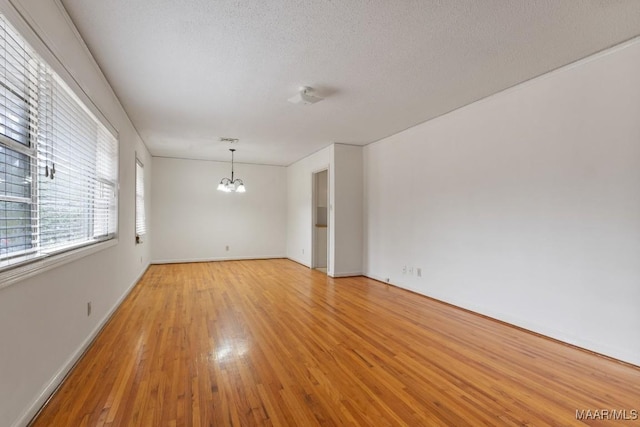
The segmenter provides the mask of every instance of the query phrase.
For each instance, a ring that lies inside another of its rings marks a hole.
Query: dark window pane
[[[30,122],[29,120],[28,105],[25,99],[19,96],[8,87],[0,83],[0,133],[26,146],[29,146],[29,130]]]
[[[0,198],[3,196],[8,196],[30,198],[32,185],[31,164],[31,159],[25,155],[0,145]]]
[[[21,251],[30,250],[33,246],[32,224],[31,217],[31,205],[27,203],[17,203],[0,201],[0,259],[1,259]]]

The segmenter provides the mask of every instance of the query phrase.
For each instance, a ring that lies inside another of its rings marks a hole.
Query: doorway
[[[327,274],[328,264],[329,232],[329,216],[328,207],[329,203],[328,178],[328,168],[314,173],[313,174],[313,210],[312,251],[312,268]]]

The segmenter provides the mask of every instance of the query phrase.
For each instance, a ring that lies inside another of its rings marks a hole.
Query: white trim
[[[48,383],[41,390],[36,399],[34,399],[27,409],[16,420],[11,427],[20,427],[28,425],[31,420],[37,415],[41,408],[47,401],[51,395],[55,392],[70,371],[84,354],[88,348],[109,320],[115,311],[122,303],[142,277],[146,272],[149,266],[148,264],[130,285],[116,302],[81,344],[72,354],[58,371],[53,375]]]
[[[365,275],[361,272],[352,272],[350,273],[337,273],[327,274],[331,277],[337,278],[352,277],[363,276]]]
[[[284,257],[303,266],[307,267],[311,269],[312,268],[310,264],[305,261],[301,260],[302,259],[295,258],[291,256],[288,256]]]
[[[10,269],[4,272],[0,272],[0,289],[4,288],[20,281],[77,260],[108,248],[118,244],[118,237],[112,239],[83,247],[48,257],[35,260],[27,264]]]
[[[317,204],[316,175],[325,171],[327,172],[327,231],[327,263],[326,267],[328,272],[329,262],[329,249],[330,241],[329,237],[330,233],[330,216],[329,212],[330,198],[329,184],[330,170],[330,165],[328,162],[326,166],[322,166],[321,168],[311,171],[311,208],[312,212],[311,219],[311,227],[310,268],[316,268],[316,239],[317,210],[318,208]]]
[[[329,173],[330,165],[328,162],[326,165],[321,167],[318,169],[312,170],[312,175],[315,174],[325,171],[326,169],[327,173]]]
[[[134,211],[134,233],[136,245],[144,243],[143,237],[147,234],[147,220],[145,198],[146,200],[145,191],[145,187],[146,185],[144,163],[140,160],[137,150],[134,153],[135,162],[134,163],[134,195],[133,199]],[[142,209],[144,217],[144,232],[138,234],[138,164],[142,170]]]
[[[200,258],[169,259],[153,260],[152,259],[151,264],[163,264],[186,263],[211,262],[224,261],[249,260],[281,259],[287,258],[287,255],[265,255],[263,256],[253,256],[231,257],[222,257]]]
[[[0,195],[0,201],[15,203],[33,204],[33,199],[30,197],[19,197],[7,195]]]
[[[37,156],[36,150],[32,147],[33,144],[27,145],[20,143],[15,141],[3,134],[0,134],[0,143],[4,145],[8,148],[21,154],[31,157]]]
[[[593,352],[637,366],[640,366],[640,360],[637,355],[631,353],[625,349],[612,347],[573,336],[561,330],[553,328],[549,328],[539,324],[515,317],[511,315],[492,310],[489,310],[482,306],[474,304],[464,303],[435,296],[428,293],[421,289],[391,281],[388,282],[384,279],[368,273],[364,273],[363,276],[400,289],[406,290],[442,303],[497,321],[579,348],[591,352]]]
[[[391,282],[387,282],[385,278],[380,277],[364,272],[363,271],[363,276],[367,277],[367,278],[371,279],[387,284],[392,284]]]

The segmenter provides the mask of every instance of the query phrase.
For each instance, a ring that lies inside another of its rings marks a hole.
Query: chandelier
[[[229,149],[231,152],[232,163],[231,172],[231,178],[223,178],[217,187],[217,190],[225,192],[234,192],[243,193],[247,191],[242,180],[238,178],[234,178],[234,155],[235,149]]]

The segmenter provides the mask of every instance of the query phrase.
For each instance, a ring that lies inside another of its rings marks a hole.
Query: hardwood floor
[[[263,260],[151,266],[52,399],[34,422],[33,426],[143,426],[358,425],[462,426],[470,425],[619,425],[620,421],[576,420],[576,410],[625,410],[628,419],[640,408],[640,369],[585,352],[363,277],[335,279],[286,260]],[[637,425],[638,419],[622,424]]]

